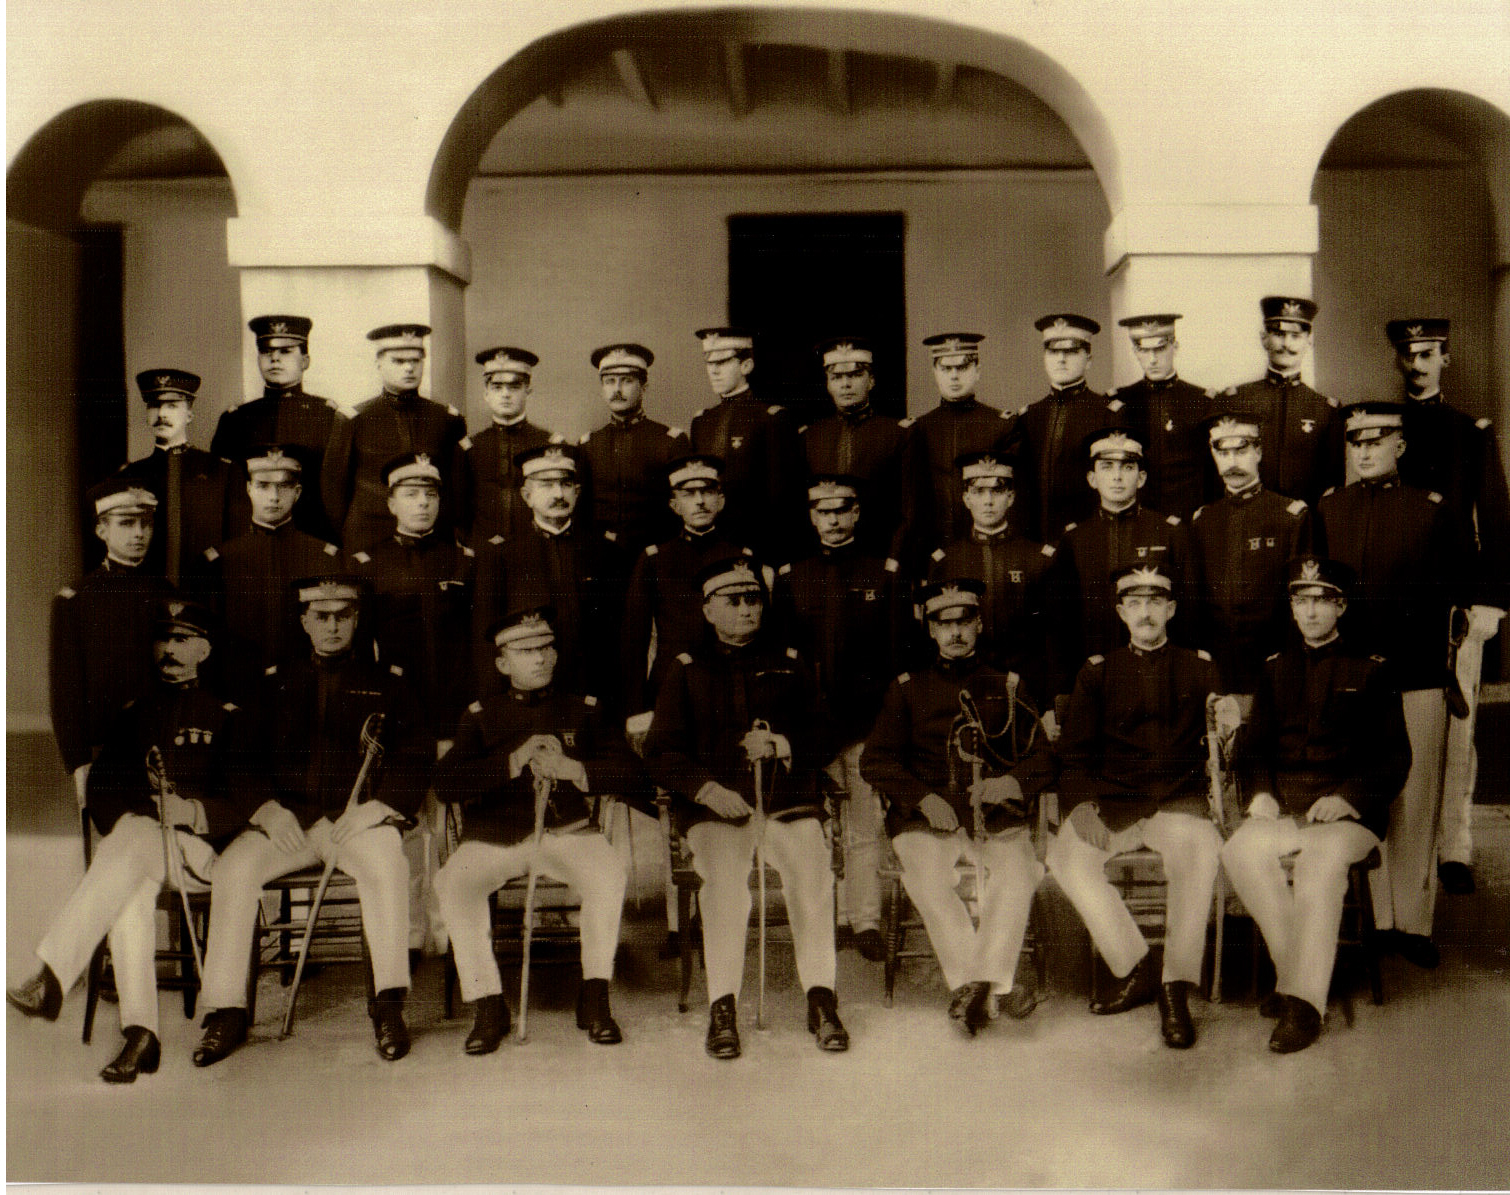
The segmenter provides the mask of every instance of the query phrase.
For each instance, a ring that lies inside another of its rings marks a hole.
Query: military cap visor
[[[312,326],[312,320],[306,317],[293,315],[266,315],[255,317],[248,322],[248,327],[254,335],[259,348],[277,347],[292,345],[306,346]]]
[[[1305,554],[1292,560],[1287,567],[1287,588],[1290,596],[1334,596],[1345,597],[1355,578],[1352,570],[1342,562],[1311,554]]]

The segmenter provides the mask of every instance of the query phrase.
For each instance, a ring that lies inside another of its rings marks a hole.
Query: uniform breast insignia
[[[473,442],[469,436],[464,436],[459,442],[459,446],[464,451],[469,451],[473,446]]]
[[[565,748],[576,750],[576,732],[573,730],[564,730],[560,733]]]
[[[469,712],[475,715],[481,714],[483,707],[479,701],[474,701],[467,707]]]
[[[689,653],[683,652],[678,654],[677,659],[683,666],[689,666],[693,662],[692,657]]]
[[[1165,520],[1168,525],[1173,526],[1178,526],[1181,522],[1180,516],[1170,515]]]
[[[1016,584],[1022,584],[1024,579],[1024,571],[1017,569],[1009,569],[1008,573],[1011,583]]]
[[[209,547],[203,553],[204,559],[208,562],[212,563],[220,557],[219,552],[213,547]]]
[[[1055,555],[1056,551],[1055,547],[1051,545],[1046,544],[1041,546],[1041,554],[1047,558],[1051,558]]]
[[[1384,664],[1387,662],[1386,657],[1379,655],[1372,655],[1368,658],[1374,662],[1380,664]]]
[[[76,592],[73,588],[64,586],[59,592],[58,596],[63,599],[68,600],[76,596]]]
[[[730,443],[731,449],[739,449],[743,446],[744,440],[744,436],[730,436]]]
[[[878,591],[874,589],[865,589],[863,592],[863,600],[867,602],[873,602],[878,600]]]
[[[1119,412],[1126,406],[1120,399],[1113,399],[1105,405],[1110,411]]]
[[[1167,432],[1172,432],[1176,429],[1172,417],[1165,420],[1164,429]]]
[[[353,558],[364,565],[371,562],[371,556],[365,551],[359,551],[354,554]]]
[[[1296,499],[1289,503],[1286,509],[1289,514],[1293,516],[1298,516],[1306,510],[1307,506],[1304,500]]]
[[[326,554],[333,557],[339,555],[339,548],[333,544],[327,543],[323,545],[322,551]]]
[[[936,562],[942,561],[945,557],[945,551],[941,548],[936,550],[932,553],[930,558]]]
[[[1249,537],[1247,541],[1249,550],[1257,551],[1260,547],[1262,542],[1262,537]]]
[[[500,534],[496,534],[489,538],[489,543],[495,546],[500,545],[505,542],[504,537]]]
[[[1302,432],[1308,434],[1312,433],[1315,429],[1316,425],[1316,420],[1309,418],[1303,418],[1300,422],[1300,427]]]

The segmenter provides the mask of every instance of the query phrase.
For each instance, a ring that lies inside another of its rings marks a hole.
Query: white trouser
[[[902,867],[902,882],[911,901],[920,913],[950,989],[972,981],[989,981],[995,993],[1011,990],[1035,891],[1045,872],[1037,858],[1026,826],[990,836],[984,843],[976,843],[962,828],[949,835],[923,830],[908,830],[892,840]],[[987,871],[977,930],[956,890],[959,879],[956,868],[961,859]]]
[[[695,870],[703,882],[698,898],[702,917],[709,1004],[726,995],[739,995],[744,968],[747,933],[751,908],[750,874],[757,841],[755,818],[741,826],[711,820],[695,824],[686,835]],[[834,986],[835,971],[833,879],[829,852],[819,820],[808,817],[785,822],[766,819],[764,855],[779,875],[795,946],[798,975],[804,989]]]
[[[286,853],[259,830],[245,831],[228,847],[216,864],[211,900],[211,915],[202,1000],[206,1009],[245,1008],[250,947],[264,883],[279,876],[334,859],[336,867],[355,881],[376,991],[408,987],[408,868],[397,829],[383,824],[361,831],[337,846],[330,839],[332,823],[324,817],[306,830],[304,848]]]
[[[54,972],[65,994],[84,973],[101,938],[108,935],[122,1027],[138,1026],[156,1033],[159,1025],[156,980],[156,901],[167,875],[162,832],[158,820],[127,812],[119,818],[109,834],[97,844],[90,867],[49,928],[37,950],[38,957]],[[202,841],[178,831],[179,849],[207,850]],[[186,872],[186,889],[192,893],[209,890]]]
[[[1402,695],[1406,725],[1413,759],[1404,788],[1390,807],[1389,826],[1382,853],[1383,864],[1370,877],[1378,928],[1394,928],[1409,934],[1428,936],[1432,933],[1437,886],[1435,839],[1441,801],[1447,716],[1442,689],[1408,691]]]
[[[1477,775],[1477,754],[1474,739],[1482,673],[1482,658],[1486,639],[1470,633],[1459,647],[1456,664],[1456,671],[1462,691],[1470,706],[1471,713],[1467,719],[1449,719],[1447,730],[1447,764],[1437,854],[1439,862],[1471,863],[1472,853],[1471,814]]]
[[[880,798],[860,774],[860,762],[864,747],[863,741],[846,746],[824,770],[848,795],[843,814],[844,836],[844,874],[839,893],[839,921],[852,927],[856,932],[880,928],[881,896],[879,875],[884,819]]]
[[[446,931],[435,900],[434,879],[439,866],[440,845],[444,837],[444,812],[432,791],[427,793],[414,826],[402,834],[402,843],[409,870],[408,893],[409,922],[408,945],[411,950],[431,950],[436,953],[445,953]]]
[[[1167,887],[1163,982],[1185,981],[1199,984],[1222,842],[1216,827],[1206,818],[1178,812],[1160,811],[1112,835],[1109,850],[1101,850],[1081,840],[1067,819],[1047,850],[1047,867],[1084,921],[1094,944],[1115,976],[1125,977],[1150,949],[1138,925],[1105,873],[1105,863],[1113,857],[1145,846],[1160,854]]]
[[[1300,997],[1324,1014],[1335,957],[1349,868],[1380,844],[1374,833],[1355,821],[1341,820],[1328,823],[1299,823],[1291,817],[1271,819],[1247,817],[1221,851],[1222,861],[1235,891],[1260,928],[1275,966],[1278,993]],[[1280,862],[1284,856],[1294,854],[1293,889]]]
[[[507,846],[475,841],[462,842],[437,874],[434,889],[449,933],[464,1002],[502,993],[501,978],[493,950],[488,896],[508,881],[527,874],[532,847],[529,841]],[[541,839],[537,874],[567,883],[581,899],[581,965],[584,979],[611,979],[628,876],[623,858],[599,831],[569,833],[546,832]]]

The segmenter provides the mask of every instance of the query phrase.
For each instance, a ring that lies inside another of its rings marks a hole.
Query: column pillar
[[[464,240],[429,216],[339,218],[247,216],[227,221],[229,263],[240,269],[242,311],[245,319],[263,313],[303,314],[314,320],[306,387],[349,408],[379,392],[373,349],[365,334],[382,323],[419,322],[433,327],[423,394],[466,412],[465,336],[463,295],[470,278],[470,249]],[[254,397],[262,391],[250,336],[245,339],[244,392]]]
[[[1140,204],[1124,206],[1113,218],[1103,238],[1113,320],[1136,314],[1170,311],[1181,313],[1179,374],[1200,385],[1220,387],[1261,376],[1266,364],[1260,342],[1259,299],[1267,294],[1311,295],[1312,259],[1318,248],[1318,210],[1311,205]],[[1142,376],[1126,335],[1114,327],[1110,338],[1114,383],[1124,385]]]

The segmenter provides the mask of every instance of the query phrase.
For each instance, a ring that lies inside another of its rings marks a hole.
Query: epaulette
[[[1115,411],[1121,411],[1126,405],[1119,399],[1112,399],[1107,405],[1108,409]]]
[[[901,428],[909,428],[913,426],[915,422],[915,417],[908,417],[898,421],[898,426]]]
[[[1192,514],[1191,518],[1192,523],[1196,521],[1200,518],[1206,507],[1202,506],[1197,508]]]
[[[1265,662],[1272,662],[1276,660],[1281,656],[1282,652],[1275,652],[1267,657]]]
[[[1487,430],[1492,426],[1492,422],[1488,417],[1476,419],[1475,426],[1480,430]]]
[[[1019,408],[1018,414],[1021,416],[1026,414],[1031,404],[1025,404]]]
[[[460,411],[453,405],[447,405],[447,410],[448,414],[454,417],[460,417]]]
[[[1298,516],[1304,512],[1307,508],[1306,502],[1300,499],[1296,499],[1287,505],[1287,510],[1291,515]]]
[[[219,558],[220,554],[217,549],[213,547],[209,547],[203,552],[204,559],[208,562],[213,562]]]
[[[483,708],[480,701],[473,701],[467,708],[469,712],[476,714],[480,714]]]
[[[903,672],[896,677],[896,683],[899,685],[903,685],[909,683],[911,679],[910,673],[906,672]]]
[[[469,451],[473,446],[473,442],[470,436],[464,436],[459,442],[459,447],[464,451]]]
[[[71,599],[76,596],[76,591],[71,587],[65,586],[58,591],[58,596],[66,600]]]
[[[943,548],[939,548],[932,553],[930,558],[935,561],[942,561],[945,557],[946,554]]]
[[[610,529],[604,531],[604,537],[608,542],[615,543],[617,542],[618,538],[617,532]]]
[[[742,555],[753,558],[754,554],[753,549],[744,546],[741,550]]]
[[[500,534],[496,534],[489,538],[489,543],[492,545],[500,545],[505,542],[504,537]]]
[[[999,411],[999,418],[1005,420],[1011,419],[1016,417],[1016,413],[1004,410]]]
[[[395,676],[402,677],[404,674],[403,668],[396,664],[390,664],[389,669],[390,673]]]
[[[1053,545],[1045,544],[1042,545],[1041,552],[1044,556],[1052,558],[1056,554],[1056,549]]]
[[[589,707],[596,707],[599,703],[597,697],[592,695],[583,695],[583,704]]]
[[[1067,533],[1075,529],[1077,526],[1077,522],[1068,522],[1063,529],[1063,533]]]
[[[1168,515],[1165,520],[1168,525],[1173,526],[1178,526],[1181,522],[1180,517],[1175,515]]]
[[[888,557],[885,561],[883,567],[886,572],[893,573],[898,573],[900,566],[899,561],[894,558]]]
[[[364,550],[353,553],[353,559],[363,564],[370,563],[371,559],[370,554]]]
[[[789,647],[786,650],[786,656],[790,659],[796,660],[800,658],[799,652],[795,648]]]
[[[1105,662],[1105,657],[1100,654],[1094,654],[1087,658],[1086,663],[1089,665],[1099,665]]]
[[[585,433],[579,437],[578,442],[579,445],[586,445],[590,439],[590,433]]]
[[[804,434],[808,429],[808,425],[804,424],[797,428],[797,433],[800,435]]]
[[[1208,652],[1203,649],[1197,649],[1196,655],[1205,662],[1212,662],[1212,657]]]
[[[329,543],[324,543],[322,550],[326,555],[338,557],[340,550],[336,545]]]
[[[1428,492],[1427,497],[1429,501],[1439,504],[1443,501],[1443,497],[1440,493],[1432,491],[1434,492]]]
[[[224,702],[222,708],[229,713],[237,712],[239,707],[235,703],[229,702]]]
[[[1323,492],[1322,497],[1332,496],[1337,490],[1337,486],[1331,486]]]
[[[692,661],[692,657],[689,653],[683,652],[677,655],[677,660],[685,666],[691,665]]]
[[[264,676],[272,676],[276,674],[278,670],[277,665],[275,664],[267,667],[264,671]]]
[[[667,436],[671,438],[683,438],[686,434],[683,429],[676,427],[672,427],[668,426],[666,430]]]
[[[785,563],[778,567],[777,571],[778,575],[786,576],[792,571],[792,565],[789,563]]]
[[[768,406],[767,411],[769,415],[774,415],[779,414],[783,409],[781,405],[773,404]]]
[[[551,433],[548,440],[548,443],[555,444],[560,444],[565,442],[565,437],[559,433]],[[584,435],[583,440],[587,439]]]
[[[645,547],[644,551],[644,555],[648,557],[655,556],[658,552],[658,545],[652,544]]]
[[[475,557],[475,550],[470,547],[465,545],[461,545],[461,549],[464,556],[469,557]]]
[[[1335,409],[1339,406],[1338,400],[1329,396],[1326,399],[1327,405]]]

